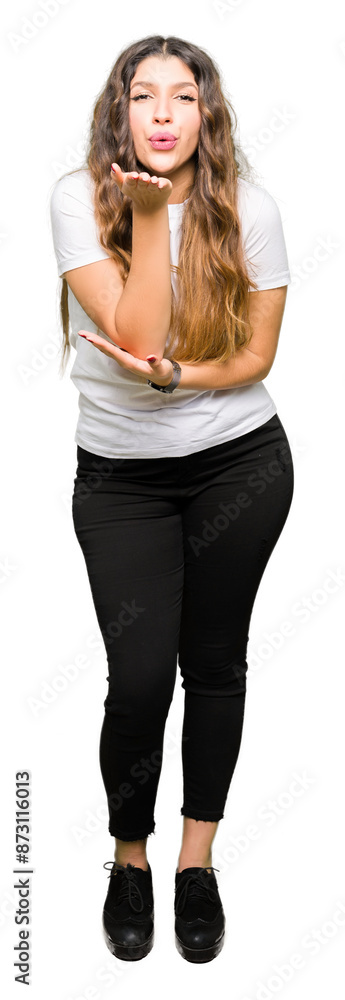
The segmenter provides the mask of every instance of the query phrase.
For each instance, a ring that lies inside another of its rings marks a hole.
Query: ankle
[[[116,863],[125,867],[126,867],[128,863],[136,867],[142,868],[144,870],[148,870],[148,859],[144,856],[137,856],[129,853],[128,855],[123,855],[115,853],[114,859]]]
[[[146,837],[144,840],[132,841],[122,841],[115,837],[115,849],[114,858],[117,863],[125,867],[129,863],[144,870],[148,870],[148,862],[146,854]]]
[[[145,852],[133,850],[125,850],[117,848],[115,849],[114,860],[120,865],[126,867],[128,863],[148,871],[148,860]]]
[[[212,859],[211,854],[204,856],[201,854],[198,855],[192,852],[183,854],[182,851],[178,860],[177,871],[178,873],[182,871],[187,868],[191,867],[212,868]]]

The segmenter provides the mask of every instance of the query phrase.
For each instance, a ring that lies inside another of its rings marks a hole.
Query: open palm
[[[83,330],[79,330],[78,335],[86,339],[105,355],[115,359],[120,366],[140,376],[147,380],[148,378],[160,385],[166,385],[171,381],[173,373],[172,363],[167,359],[163,359],[159,362],[152,363],[135,357],[123,349],[94,333]]]

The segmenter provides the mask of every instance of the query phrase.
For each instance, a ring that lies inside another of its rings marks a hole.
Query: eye
[[[143,98],[144,100],[149,97],[151,96],[147,94],[140,94],[130,99],[134,101],[139,101]],[[182,95],[178,95],[179,98],[183,98],[186,101],[193,102],[197,100],[189,95],[184,94]]]

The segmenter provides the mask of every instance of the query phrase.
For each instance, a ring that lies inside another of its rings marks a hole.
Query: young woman
[[[73,523],[85,560],[95,609],[106,650],[109,672],[99,760],[109,807],[109,831],[116,841],[102,921],[108,945],[115,956],[132,961],[144,957],[153,945],[154,911],[151,868],[146,855],[147,838],[155,831],[154,810],[162,762],[165,723],[174,692],[178,659],[185,696],[182,743],[183,789],[183,835],[175,876],[175,946],[187,961],[204,962],[216,957],[224,942],[225,918],[212,863],[211,847],[225,804],[240,747],[246,689],[246,654],[252,608],[262,575],[287,518],[293,494],[293,464],[289,443],[274,403],[263,384],[275,358],[290,276],[280,214],[272,195],[243,177],[244,158],[233,139],[235,113],[222,92],[219,71],[205,51],[179,38],[153,36],[130,45],[118,58],[94,107],[87,167],[61,177],[51,197],[52,230],[59,274],[63,279],[61,309],[66,357],[72,343],[77,353],[70,376],[79,390],[80,413],[76,432],[77,466],[73,497]]]

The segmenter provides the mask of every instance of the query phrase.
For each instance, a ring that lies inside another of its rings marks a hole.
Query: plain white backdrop
[[[341,3],[234,0],[221,4],[210,0],[116,4],[110,0],[27,0],[2,7],[2,206],[1,210],[2,342],[8,359],[2,383],[2,475],[1,607],[3,623],[1,754],[2,772],[2,862],[0,880],[0,929],[3,994],[18,997],[14,966],[18,929],[15,923],[15,771],[29,769],[32,775],[32,825],[31,996],[36,1000],[100,1000],[166,996],[221,995],[232,1000],[302,1000],[344,996],[345,907],[343,769],[345,562],[343,527],[344,412],[343,285],[344,262],[343,115],[345,68],[345,25]],[[154,883],[156,935],[152,953],[139,963],[124,963],[110,956],[101,933],[101,914],[108,882],[102,864],[114,857],[98,755],[107,666],[84,563],[71,520],[71,497],[76,466],[77,392],[69,378],[74,352],[63,380],[59,375],[59,282],[50,231],[49,200],[56,177],[82,163],[94,103],[121,49],[148,34],[178,35],[206,49],[221,70],[224,87],[238,115],[240,139],[264,186],[280,206],[292,277],[276,359],[266,382],[289,438],[295,464],[295,492],[290,514],[261,582],[252,617],[246,711],[240,755],[213,848],[213,862],[226,915],[226,941],[220,956],[208,965],[190,965],[179,956],[174,945],[174,875],[182,836],[182,777],[180,747],[184,695],[178,670],[174,697],[166,727],[165,751],[156,807],[156,833],[147,842]]]

